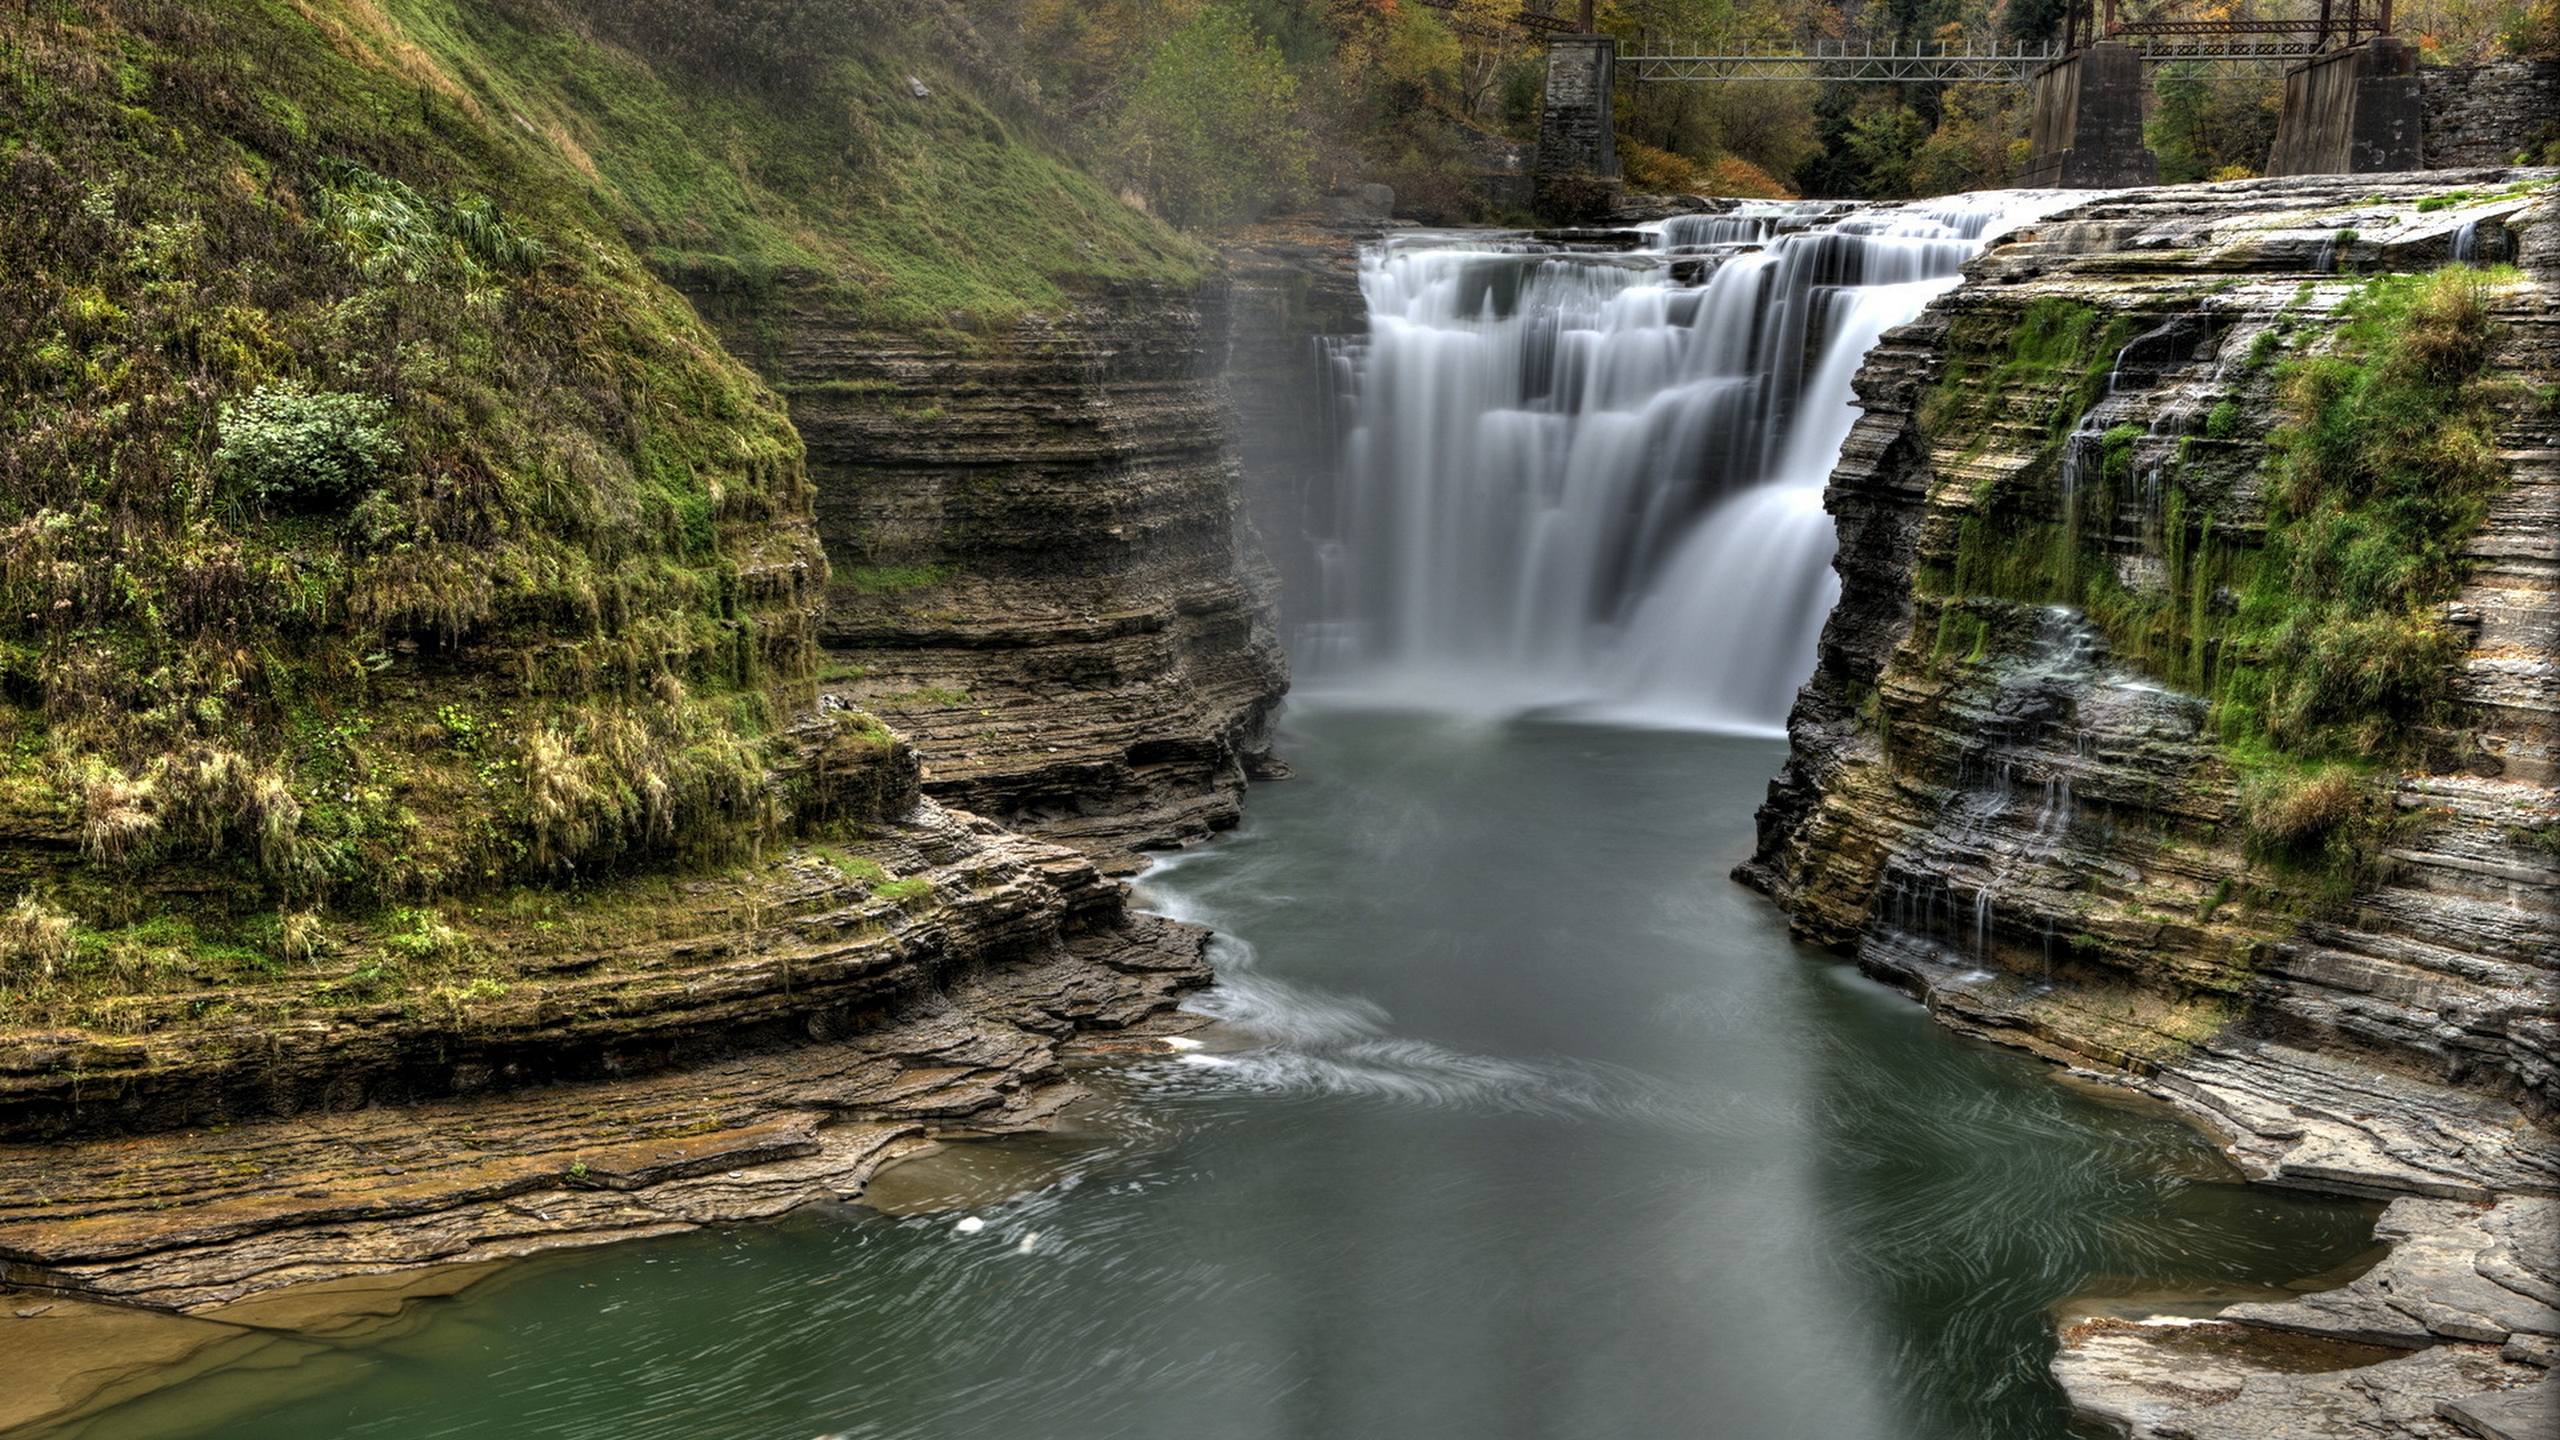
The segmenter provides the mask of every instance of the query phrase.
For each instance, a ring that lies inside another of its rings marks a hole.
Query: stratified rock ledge
[[[695,932],[619,957],[613,974],[551,981],[519,1006],[452,1035],[369,1016],[268,1040],[285,1060],[252,1053],[290,1113],[263,1117],[240,1107],[235,1072],[248,1031],[144,1045],[124,1084],[135,1117],[154,1121],[229,1097],[186,1128],[0,1148],[0,1286],[186,1313],[223,1312],[285,1287],[497,1259],[774,1215],[814,1201],[852,1199],[882,1165],[925,1142],[1037,1129],[1082,1092],[1069,1075],[1076,1060],[1198,1023],[1172,1012],[1182,994],[1209,982],[1204,929],[1125,910],[1125,890],[1076,852],[1011,834],[927,802],[868,842],[874,852],[924,863],[928,899],[885,906],[823,863],[783,863],[752,902],[765,928],[741,935]],[[0,1090],[8,1114],[53,1114],[59,1072],[24,1072]],[[350,1103],[281,1083],[304,1070],[345,1081]],[[578,1060],[540,1071],[526,1058],[548,1052]],[[696,922],[711,931],[736,917],[705,908]],[[88,1102],[122,1114],[111,1091]]]
[[[2384,781],[2403,824],[2380,863],[2341,905],[2294,905],[2245,853],[2240,778],[2217,746],[2207,703],[2143,672],[2078,611],[2012,603],[1969,654],[1949,616],[1964,529],[1997,509],[2058,515],[2075,470],[2058,463],[2050,377],[1984,365],[2041,305],[2129,332],[2095,404],[2064,428],[2118,437],[2133,483],[2088,525],[2128,595],[2160,593],[2158,497],[2172,482],[2244,538],[2264,523],[2261,464],[2283,414],[2276,359],[2317,344],[2367,277],[2475,259],[2516,265],[2494,289],[2499,371],[2528,387],[2545,382],[2560,351],[2560,192],[2550,170],[2310,177],[2094,194],[1995,245],[1918,321],[1884,336],[1856,380],[1862,411],[1825,496],[1839,527],[1842,594],[1790,723],[1791,754],[1762,811],[1759,850],[1738,874],[1786,907],[1797,933],[1916,993],[1948,1024],[2164,1099],[2198,1122],[2255,1180],[2392,1199],[2381,1228],[2391,1257],[2353,1285],[2279,1306],[2236,1305],[2211,1321],[2095,1319],[2068,1328],[2053,1368],[2082,1415],[2138,1440],[2550,1435],[2560,1277],[2559,1190],[2560,857],[2536,837],[2560,820],[2560,656],[2559,411],[2521,403],[2505,409],[2495,441],[2510,478],[2469,543],[2456,618],[2469,628],[2449,719],[2421,762]],[[1980,406],[1930,406],[1958,351],[1975,383],[2005,387]]]

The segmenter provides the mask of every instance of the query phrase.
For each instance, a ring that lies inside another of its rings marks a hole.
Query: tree
[[[1899,103],[1884,103],[1855,113],[1844,141],[1859,178],[1859,189],[1870,199],[1904,198],[1914,193],[1914,163],[1920,146],[1929,134],[1928,122],[1913,108]]]
[[[1941,99],[1938,125],[1916,149],[1910,177],[1917,194],[1939,194],[2004,186],[2013,178],[2012,156],[2016,143],[2023,138],[2025,114],[2022,92],[2015,86],[1997,83],[1964,83],[1950,86]]]
[[[1296,82],[1281,54],[1241,15],[1222,5],[1210,5],[1168,36],[1150,54],[1118,117],[1112,149],[1121,171],[1169,218],[1188,227],[1240,220],[1272,203],[1293,198],[1304,189],[1310,163],[1306,136],[1294,117]]]

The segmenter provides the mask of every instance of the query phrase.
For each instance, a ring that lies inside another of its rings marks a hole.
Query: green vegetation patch
[[[1988,448],[2003,417],[2027,411],[2049,416],[2039,446],[2036,474],[2058,459],[2075,421],[2103,396],[2113,359],[2135,333],[2136,321],[2130,314],[2109,316],[2088,303],[2048,296],[2031,302],[2012,327],[2002,316],[1960,315],[1950,334],[1947,361],[1938,384],[1922,399],[1917,415],[1924,432],[1935,437],[1965,437],[1968,458]]]
[[[2488,372],[2498,337],[2487,299],[2510,275],[2461,266],[2427,275],[2375,278],[2342,307],[2330,346],[2277,371],[2288,422],[2271,435],[2263,545],[2227,539],[2219,516],[2173,483],[2163,498],[2157,533],[2167,584],[2138,594],[2124,587],[2104,552],[2105,528],[1989,506],[1963,521],[1943,593],[2073,605],[2087,612],[2123,655],[2165,680],[2212,696],[2226,736],[2256,735],[2290,755],[2377,760],[2396,757],[2411,727],[2441,717],[2459,641],[2440,613],[2461,583],[2460,555],[2506,475],[2494,445],[2500,406],[2512,397]],[[2092,513],[2113,514],[2117,488],[2129,481],[2130,426],[2104,435]],[[2271,331],[2250,353],[2261,364]]]
[[[2420,731],[2446,717],[2463,640],[2443,615],[2462,582],[2462,553],[2507,474],[2495,447],[2501,413],[2521,392],[2492,373],[2500,336],[2489,299],[2513,272],[2459,267],[2369,280],[2342,307],[2324,349],[2278,363],[2279,336],[2261,333],[2240,369],[2243,377],[2272,365],[2286,421],[2268,438],[2263,534],[2243,534],[2172,478],[2146,531],[2162,583],[2128,587],[2110,551],[2114,524],[2084,524],[2083,515],[2115,517],[2131,466],[2120,463],[2122,428],[2101,438],[2099,476],[2085,504],[2034,514],[2009,497],[1990,497],[1959,523],[1951,563],[1923,569],[1921,587],[1941,604],[1932,662],[1983,659],[1989,631],[1968,604],[1984,599],[2075,606],[2108,637],[2113,653],[2165,682],[2210,698],[2222,755],[2240,775],[2247,840],[2254,857],[2321,882],[2315,904],[2342,900],[2394,821],[2373,776],[2409,761]],[[2033,383],[2080,354],[2061,339],[2095,327],[2048,312],[2023,335],[2002,368]],[[2207,437],[2238,429],[2238,410],[2229,400],[2206,417]],[[1938,413],[1988,417],[1991,400],[1950,398]],[[2056,428],[2076,423],[2078,391],[2054,410]]]
[[[242,910],[408,906],[510,883],[556,883],[751,848],[776,829],[774,718],[808,687],[821,576],[800,444],[779,403],[624,242],[626,216],[530,118],[491,104],[401,18],[508,8],[270,0],[208,6],[63,0],[13,22],[0,75],[0,157],[12,178],[0,237],[0,597],[0,804],[24,833],[62,833],[76,842],[20,878],[26,897],[103,925],[111,894],[137,886],[218,887]]]
[[[374,0],[421,65],[511,131],[509,138],[572,176],[657,267],[692,290],[759,294],[787,276],[885,329],[985,329],[1029,312],[1057,310],[1093,283],[1199,282],[1209,253],[1124,203],[1040,135],[1032,114],[987,104],[976,81],[943,62],[951,41],[937,14],[879,0],[843,0],[797,22],[793,8],[726,0]]]

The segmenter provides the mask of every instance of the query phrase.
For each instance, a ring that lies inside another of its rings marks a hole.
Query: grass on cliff
[[[880,21],[809,36],[806,73],[778,87],[625,36],[626,19],[729,21],[742,7],[672,0],[642,12],[600,0],[29,0],[0,35],[0,665],[0,822],[11,830],[0,902],[0,1020],[149,1028],[153,996],[290,978],[333,1003],[505,983],[436,939],[472,928],[431,918],[714,871],[796,833],[814,800],[783,730],[814,692],[814,614],[826,584],[799,442],[778,399],[717,341],[668,278],[749,289],[801,270],[863,320],[904,327],[974,327],[1061,302],[1079,285],[1200,276],[1203,253],[1103,191],[915,39],[933,16],[845,0]],[[885,569],[847,582],[904,591],[929,577]]]
[[[2231,525],[2216,503],[2194,500],[2173,467],[2144,532],[2160,583],[2129,585],[2111,550],[2128,479],[2113,433],[2102,442],[2093,493],[2056,515],[2024,507],[2020,490],[1982,502],[1959,525],[1951,564],[1922,573],[1943,604],[1932,663],[1985,655],[1987,623],[1958,603],[1970,597],[2075,606],[2104,631],[2116,656],[2210,700],[2223,755],[2240,774],[2249,846],[2263,860],[2337,881],[2323,893],[2336,900],[2392,820],[2369,775],[2410,760],[2426,728],[2447,718],[2463,639],[2443,614],[2462,582],[2462,552],[2505,476],[2494,436],[2515,389],[2493,374],[2500,334],[2489,299],[2513,272],[2466,267],[2368,280],[2343,306],[2318,352],[2278,362],[2274,332],[2261,333],[2233,380],[2271,368],[2283,420],[2266,443],[2263,532],[2252,536]],[[1945,389],[1925,418],[1949,438],[1992,422],[2001,381],[2052,386],[2074,363],[2095,364],[2092,321],[2051,307],[2024,319],[2008,355],[1977,394]],[[2050,410],[2053,428],[2066,432],[2093,397],[2083,387]]]
[[[879,328],[976,330],[1062,305],[1091,284],[1151,280],[1193,284],[1205,274],[1207,252],[1119,200],[1037,133],[1037,120],[984,102],[978,81],[943,62],[933,6],[850,3],[844,25],[791,34],[792,74],[710,66],[685,47],[681,13],[645,24],[616,0],[350,0],[350,21],[403,46],[422,83],[449,90],[578,177],[654,265],[690,288],[758,295],[778,277],[794,276]],[[657,12],[718,9],[718,0],[652,0]]]
[[[153,889],[187,910],[385,903],[732,851],[774,828],[772,734],[815,664],[812,612],[823,577],[798,441],[775,397],[716,345],[684,299],[649,272],[582,188],[387,33],[369,2],[66,0],[34,6],[0,30],[0,158],[12,199],[0,243],[0,777],[17,886],[101,925]]]
[[[2247,851],[2308,885],[2300,902],[2335,911],[2399,818],[2375,776],[2411,762],[2425,732],[2451,715],[2452,678],[2466,642],[2444,616],[2463,579],[2463,551],[2505,478],[2495,431],[2517,392],[2493,367],[2501,338],[2490,298],[2512,272],[2455,267],[2361,283],[2317,351],[2283,360],[2277,331],[2262,331],[2229,378],[2233,385],[2268,376],[2281,420],[2266,441],[2261,530],[2231,523],[2229,485],[2195,476],[2181,447],[2141,528],[2158,583],[2130,585],[2117,553],[2128,501],[2130,432],[2104,435],[2085,497],[2038,508],[2057,454],[2043,447],[2020,483],[1979,500],[1958,526],[1950,564],[1923,567],[1923,589],[1941,600],[1931,664],[1987,659],[1995,626],[1970,600],[2071,605],[2100,627],[2118,658],[2210,700],[2221,756],[2238,773]],[[2094,319],[2067,302],[2037,302],[2001,353],[1982,343],[1925,405],[1923,421],[1944,446],[1983,435],[2020,387],[2052,397],[2044,436],[2062,436],[2098,395],[2067,380],[2105,364]],[[2230,442],[2241,424],[2228,401],[2207,415],[2207,439]]]
[[[2154,523],[2165,584],[2139,594],[2127,588],[2104,550],[2115,527],[2010,507],[1998,498],[1963,521],[1944,593],[2076,605],[2102,626],[2118,652],[2164,679],[2213,696],[2226,735],[2260,734],[2281,752],[2378,760],[2399,753],[2413,728],[2441,717],[2460,640],[2440,614],[2461,583],[2461,553],[2506,473],[2494,445],[2500,407],[2510,396],[2490,372],[2499,337],[2488,298],[2512,273],[2458,268],[2372,280],[2341,307],[2327,346],[2276,368],[2285,422],[2269,435],[2263,544],[2244,545],[2213,508],[2196,506],[2171,476]],[[2118,445],[2132,434],[2124,426],[2102,438],[2089,518],[2113,515],[2128,479]],[[2051,361],[2023,368],[2014,358],[1992,375],[2065,370]],[[2042,347],[2032,310],[2017,349]],[[2081,390],[2050,412],[2064,432]],[[1960,403],[1976,411],[1997,403],[1997,391]]]

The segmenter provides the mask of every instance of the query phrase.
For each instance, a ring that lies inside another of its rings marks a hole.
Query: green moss
[[[1958,605],[1949,605],[1941,610],[1932,659],[1956,659],[1965,664],[1977,664],[1987,657],[1991,641],[1990,625],[1982,616]]]
[[[1922,400],[1917,414],[1923,432],[1933,437],[1963,437],[1962,458],[1973,458],[1994,443],[2002,425],[2021,413],[2045,416],[2031,473],[2040,475],[2058,461],[2075,421],[2103,396],[2114,358],[2136,333],[2136,319],[2128,314],[2110,316],[2083,302],[2048,296],[2032,301],[2012,326],[1993,316],[1964,316],[1952,327],[1942,378]]]
[[[1992,500],[1960,525],[1952,568],[1922,575],[1944,597],[1981,596],[2078,607],[2107,634],[2115,653],[2168,682],[2214,698],[2219,731],[2236,745],[2263,743],[2295,757],[2386,758],[2449,702],[2450,665],[2460,646],[2439,613],[2460,582],[2460,553],[2504,474],[2493,443],[2502,391],[2486,374],[2495,339],[2484,290],[2505,281],[2498,273],[2458,270],[2372,280],[2343,308],[2327,349],[2279,369],[2290,421],[2271,437],[2270,506],[2263,547],[2232,542],[2212,507],[2194,505],[2181,484],[2170,483],[2156,529],[2166,585],[2138,592],[2122,585],[2097,533],[2084,533],[2076,512],[2050,518]],[[2129,426],[2106,434],[2100,484],[2086,501],[2089,514],[2115,514]]]
[[[813,845],[810,849],[811,855],[846,878],[876,890],[888,880],[887,872],[879,862],[864,856],[855,855],[831,846]]]
[[[876,895],[905,907],[914,908],[930,904],[936,897],[936,887],[930,878],[923,876],[912,876],[880,884],[875,889]]]

